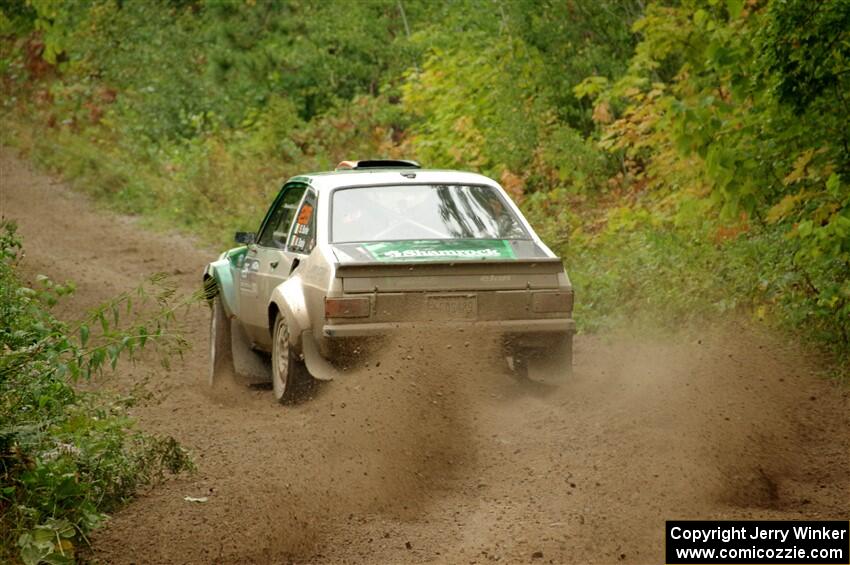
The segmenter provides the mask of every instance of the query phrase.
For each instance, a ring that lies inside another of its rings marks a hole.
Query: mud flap
[[[238,376],[245,380],[247,384],[256,384],[269,382],[271,378],[271,364],[269,359],[251,349],[249,339],[241,325],[234,320],[231,320],[231,340],[234,371]]]
[[[325,381],[332,380],[342,375],[341,371],[335,367],[322,356],[316,343],[311,333],[308,329],[302,335],[302,350],[306,367],[309,372],[315,379]]]
[[[545,384],[560,384],[572,375],[573,347],[573,336],[569,335],[550,351],[545,350],[530,352],[522,360],[525,377],[532,381]]]
[[[527,360],[527,378],[532,381],[540,383],[551,384],[560,384],[572,374],[572,365],[571,360],[562,356],[544,356],[546,357],[532,358]]]

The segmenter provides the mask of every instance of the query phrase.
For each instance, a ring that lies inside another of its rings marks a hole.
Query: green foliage
[[[628,0],[451,0],[368,0],[360,2],[169,0],[89,0],[74,2],[2,0],[0,10],[18,31],[0,49],[6,126],[0,137],[29,151],[34,159],[126,212],[139,213],[225,243],[235,229],[253,229],[284,177],[308,170],[330,169],[343,158],[414,157],[429,166],[474,169],[495,177],[524,208],[551,246],[566,256],[577,286],[582,327],[598,328],[643,316],[670,326],[732,311],[798,330],[842,352],[850,351],[850,149],[849,112],[850,0],[682,0],[677,2]],[[57,64],[47,73],[32,60],[43,44],[42,58]]]
[[[493,9],[493,3],[467,0],[460,7],[441,14],[442,25],[414,35],[413,42],[425,48],[424,63],[409,70],[402,88],[404,110],[416,118],[413,124],[411,149],[424,161],[439,166],[466,168],[471,166],[505,182],[517,197],[526,191],[547,190],[567,184],[579,190],[598,188],[611,169],[611,161],[584,138],[593,128],[593,108],[573,93],[573,88],[590,73],[602,76],[614,76],[626,69],[623,60],[633,43],[629,23],[639,14],[638,3],[569,1],[565,15],[563,3],[526,1],[498,4],[498,17],[482,20],[479,15]]]
[[[273,95],[286,92],[302,118],[308,120],[331,109],[339,100],[349,100],[359,93],[378,94],[381,76],[391,68],[398,70],[411,61],[407,48],[394,40],[405,33],[397,0],[372,0],[351,3],[338,0],[322,2],[276,0],[264,2],[211,2],[209,6],[211,30],[221,47],[211,52],[212,70],[229,97],[260,107]]]
[[[529,164],[538,141],[538,130],[540,126],[535,118],[544,110],[537,105],[536,81],[544,69],[536,53],[520,42],[501,42],[487,47],[485,37],[469,40],[461,47],[450,51],[434,50],[427,59],[421,71],[412,73],[403,88],[405,109],[421,120],[413,132],[417,135],[414,148],[425,162],[452,168],[471,166],[497,176],[505,169],[520,170]]]
[[[821,2],[810,2],[803,0],[792,0],[774,3],[770,6],[760,33],[762,62],[767,80],[773,83],[776,95],[782,103],[792,106],[800,115],[820,100],[830,103],[837,101],[845,102],[850,83],[847,70],[850,65],[850,3],[843,1]]]
[[[628,72],[606,90],[586,86],[585,91],[623,107],[620,117],[606,128],[605,147],[627,154],[630,177],[652,189],[647,206],[661,221],[677,213],[687,192],[707,203],[706,212],[719,214],[713,222],[715,233],[728,232],[745,242],[783,250],[781,255],[767,254],[740,268],[739,277],[762,271],[763,279],[739,290],[759,312],[766,309],[789,326],[802,328],[842,350],[849,348],[848,321],[850,317],[850,186],[846,181],[850,163],[845,92],[850,62],[847,58],[849,2],[773,2],[762,8],[750,4],[689,1],[675,7],[652,4],[635,28],[643,34]],[[767,301],[759,290],[767,285],[775,290]],[[769,256],[773,264],[766,268],[759,263]],[[687,228],[683,233],[705,238]]]
[[[24,0],[0,0],[0,36],[9,35],[15,35],[20,36],[29,33],[33,28],[36,17],[36,11]]]
[[[88,8],[77,6],[72,11],[82,21],[69,31],[64,53],[68,60],[68,74],[74,77],[79,89],[66,94],[77,99],[77,104],[88,110],[90,115],[109,122],[119,116],[124,134],[149,146],[169,140],[191,137],[219,127],[222,118],[211,109],[208,94],[216,86],[205,78],[206,60],[200,43],[210,39],[203,32],[203,20],[196,18],[190,9],[179,9],[155,2],[92,2]]]
[[[174,315],[173,292],[160,277],[155,283],[158,292],[149,295],[146,291],[124,294],[92,311],[86,319],[76,324],[64,324],[52,316],[49,308],[74,288],[71,284],[59,285],[40,275],[33,286],[24,285],[16,268],[22,249],[13,224],[3,223],[0,229],[0,427],[0,558],[11,558],[14,551],[24,563],[71,563],[79,543],[86,543],[86,535],[102,521],[105,514],[130,497],[139,486],[161,478],[165,471],[175,473],[192,467],[187,453],[170,438],[150,437],[134,431],[126,412],[134,398],[117,398],[75,389],[74,381],[115,365],[121,354],[132,357],[143,347],[159,347],[164,356],[183,346],[182,338],[169,333],[168,326]],[[130,315],[148,295],[157,306],[156,311],[119,328],[120,320]]]

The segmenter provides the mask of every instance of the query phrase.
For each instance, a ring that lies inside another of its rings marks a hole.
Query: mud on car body
[[[205,268],[204,281],[212,308],[210,331],[210,383],[231,360],[237,373],[258,377],[270,374],[275,395],[281,402],[291,398],[296,379],[308,375],[325,381],[340,375],[339,366],[356,348],[347,345],[380,341],[380,337],[407,330],[442,332],[461,329],[497,339],[508,366],[518,375],[569,373],[575,324],[572,318],[573,290],[562,263],[538,237],[499,184],[485,176],[466,172],[422,169],[413,161],[348,161],[334,171],[296,176],[285,183],[256,232],[238,232],[235,239],[243,245],[227,251]],[[271,371],[264,367],[256,352],[271,354]]]

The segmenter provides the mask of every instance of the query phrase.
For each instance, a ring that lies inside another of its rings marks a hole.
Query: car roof
[[[475,173],[451,170],[397,168],[376,168],[374,169],[347,169],[334,171],[310,173],[291,178],[288,182],[303,182],[310,185],[318,191],[327,191],[335,188],[355,186],[419,184],[472,184],[494,186],[499,186],[495,181],[483,175]]]

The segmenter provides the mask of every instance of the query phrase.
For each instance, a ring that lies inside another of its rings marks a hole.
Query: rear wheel
[[[232,356],[230,330],[230,322],[223,308],[220,295],[216,295],[211,302],[211,313],[209,337],[209,354],[208,385],[213,386],[218,378],[229,369],[232,364]]]
[[[273,333],[272,356],[272,381],[275,398],[281,403],[287,403],[293,400],[295,390],[303,370],[300,363],[291,347],[288,327],[284,316],[279,314],[276,318]]]

